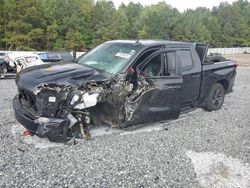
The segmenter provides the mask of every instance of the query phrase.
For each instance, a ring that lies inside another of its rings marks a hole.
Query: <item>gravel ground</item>
[[[182,116],[180,120],[157,124],[133,131],[115,131],[107,135],[96,136],[90,141],[81,140],[77,145],[71,146],[49,143],[44,139],[22,136],[22,128],[14,119],[11,101],[17,91],[13,79],[0,80],[0,175],[0,187],[246,187],[250,187],[250,107],[250,68],[239,68],[234,92],[226,96],[223,108],[215,112],[206,112],[200,109]]]

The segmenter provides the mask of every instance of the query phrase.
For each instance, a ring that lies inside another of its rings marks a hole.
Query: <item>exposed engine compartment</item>
[[[22,106],[29,110],[34,116],[39,117],[36,122],[41,125],[36,134],[55,140],[62,138],[65,139],[74,137],[77,138],[83,138],[90,139],[91,137],[89,130],[92,125],[106,124],[112,127],[124,127],[133,121],[133,114],[138,106],[140,97],[144,92],[150,88],[150,85],[142,76],[136,86],[128,81],[125,75],[120,74],[110,81],[99,82],[93,81],[88,81],[79,86],[75,86],[55,83],[47,83],[38,85],[32,94],[21,90],[19,92],[19,96]]]

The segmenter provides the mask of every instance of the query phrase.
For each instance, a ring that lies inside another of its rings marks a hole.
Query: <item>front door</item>
[[[139,123],[145,123],[154,122],[171,119],[176,119],[180,116],[182,85],[183,81],[178,70],[177,60],[176,51],[171,51],[164,49],[165,50],[160,50],[154,53],[138,66],[137,71],[139,72],[139,76],[146,80],[150,85],[147,91],[144,92],[140,98],[138,106],[135,112],[132,124]]]

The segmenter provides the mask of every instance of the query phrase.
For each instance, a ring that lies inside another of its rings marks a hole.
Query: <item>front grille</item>
[[[40,116],[50,118],[54,118],[61,114],[61,113],[65,107],[67,92],[59,91],[61,92],[59,92],[55,90],[44,88],[36,95],[30,92],[20,89],[19,90],[19,97],[21,105],[27,109],[31,111],[38,116]]]

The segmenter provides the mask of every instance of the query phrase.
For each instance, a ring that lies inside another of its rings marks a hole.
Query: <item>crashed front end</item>
[[[124,127],[136,121],[136,107],[139,106],[139,101],[140,95],[148,89],[149,85],[143,80],[139,81],[136,90],[134,89],[134,85],[126,81],[125,75],[120,75],[110,81],[97,82],[93,81],[89,81],[80,86],[67,85],[55,83],[48,83],[37,85],[33,92],[28,91],[19,88],[19,94],[14,99],[13,104],[16,118],[28,131],[40,137],[46,137],[53,141],[62,140],[67,140],[73,138],[82,138],[91,139],[90,130],[91,126],[105,124],[114,127]]]

